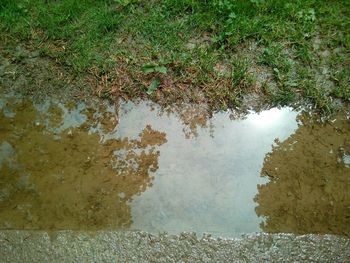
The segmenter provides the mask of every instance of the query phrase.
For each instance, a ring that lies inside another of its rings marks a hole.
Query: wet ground
[[[137,263],[142,262],[176,263],[181,262],[233,262],[237,263],[286,262],[304,262],[327,263],[331,262],[342,263],[348,263],[350,256],[350,239],[332,235],[314,235],[274,234],[260,233],[244,235],[240,238],[232,239],[214,238],[206,235],[201,238],[191,233],[183,233],[179,235],[172,235],[166,234],[154,235],[141,231],[95,231],[91,232],[59,231],[53,235],[43,231],[30,231],[0,230],[0,252],[1,262],[33,262],[37,263],[56,262],[133,262]]]
[[[162,231],[177,233],[183,231],[208,232],[218,236],[230,237],[262,230],[268,232],[326,233],[350,236],[350,127],[349,114],[344,112],[339,114],[330,122],[323,124],[310,117],[287,108],[281,109],[274,108],[259,114],[251,113],[242,119],[227,113],[217,113],[210,119],[204,109],[187,105],[173,111],[160,110],[157,105],[146,102],[136,103],[121,103],[120,114],[115,114],[114,107],[101,101],[92,101],[77,103],[60,103],[51,99],[37,105],[10,94],[1,94],[0,104],[0,229],[56,230],[65,229],[77,230],[138,229],[156,233]]]

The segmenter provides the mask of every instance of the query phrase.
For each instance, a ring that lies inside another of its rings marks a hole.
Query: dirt
[[[291,232],[300,234],[309,233],[332,233],[350,237],[350,165],[346,162],[350,152],[350,125],[349,114],[341,113],[332,120],[324,124],[318,123],[314,120],[307,118],[304,114],[300,118],[301,123],[295,133],[286,140],[282,142],[277,141],[271,153],[266,156],[261,174],[271,179],[268,184],[259,186],[259,192],[255,199],[259,205],[256,209],[258,215],[266,217],[266,222],[261,225],[262,229],[267,232]]]
[[[94,93],[93,81],[91,76],[78,76],[72,73],[72,70],[67,69],[55,60],[51,58],[41,55],[39,51],[30,48],[23,44],[19,44],[16,46],[4,46],[0,44],[0,87],[5,90],[15,92],[32,98],[37,101],[43,101],[48,96],[52,97],[68,99],[72,101],[89,97]]]

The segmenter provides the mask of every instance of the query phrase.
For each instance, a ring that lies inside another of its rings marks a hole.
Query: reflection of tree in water
[[[82,127],[63,132],[58,136],[45,130],[43,126],[35,124],[35,110],[29,105],[17,112],[14,118],[7,118],[0,112],[0,124],[2,128],[0,135],[0,145],[4,143],[13,147],[15,154],[0,166],[0,228],[25,229],[87,229],[120,228],[130,227],[131,221],[131,212],[128,203],[134,195],[139,194],[151,186],[152,178],[149,173],[157,170],[159,153],[155,147],[166,142],[165,134],[153,130],[148,125],[140,135],[139,139],[131,140],[127,138],[109,140],[103,144],[99,143],[100,137],[96,134],[89,134]]]
[[[350,152],[350,123],[345,116],[338,116],[335,122],[322,125],[303,120],[303,125],[298,128],[296,132],[283,143],[277,142],[277,146],[273,146],[273,151],[266,156],[261,174],[270,178],[270,182],[265,185],[259,186],[259,192],[255,199],[259,205],[256,209],[257,215],[266,217],[266,222],[262,224],[263,230],[269,232],[321,233],[330,233],[350,236],[350,169],[341,158],[345,151]]]
[[[211,136],[213,132],[213,126],[210,119],[210,115],[207,108],[204,104],[202,105],[183,104],[180,106],[172,106],[171,108],[167,108],[159,114],[163,114],[165,111],[169,116],[172,112],[176,114],[183,125],[183,131],[187,139],[197,137],[199,129],[209,129]]]
[[[185,105],[179,112],[179,116],[182,121],[184,125],[183,131],[185,134],[186,138],[195,137],[199,136],[198,135],[198,128],[208,128],[209,116],[207,110],[196,105],[195,106]]]

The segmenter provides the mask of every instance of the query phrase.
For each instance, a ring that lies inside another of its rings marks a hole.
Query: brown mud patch
[[[349,160],[350,152],[350,121],[346,114],[339,114],[334,120],[322,125],[301,115],[301,124],[295,133],[283,142],[277,141],[277,145],[273,146],[273,150],[265,158],[261,174],[269,178],[270,182],[264,185],[260,185],[256,201],[259,205],[256,209],[257,215],[266,217],[266,222],[261,225],[263,230],[269,232],[291,232],[300,234],[311,233],[329,233],[350,236],[350,164]]]

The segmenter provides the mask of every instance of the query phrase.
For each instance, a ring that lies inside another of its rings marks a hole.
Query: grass
[[[267,104],[288,105],[302,100],[312,104],[320,111],[328,112],[332,111],[332,100],[336,98],[345,101],[350,101],[350,55],[350,2],[346,0],[330,1],[302,0],[293,1],[281,0],[153,0],[88,0],[84,1],[70,0],[20,0],[16,1],[4,0],[0,2],[0,39],[7,47],[26,42],[28,47],[54,59],[77,75],[93,74],[98,82],[99,89],[129,98],[147,96],[159,102],[172,103],[179,101],[206,102],[215,110],[242,106],[242,99],[246,94],[257,93]],[[167,68],[166,74],[158,72],[145,72],[141,69],[148,63]]]

